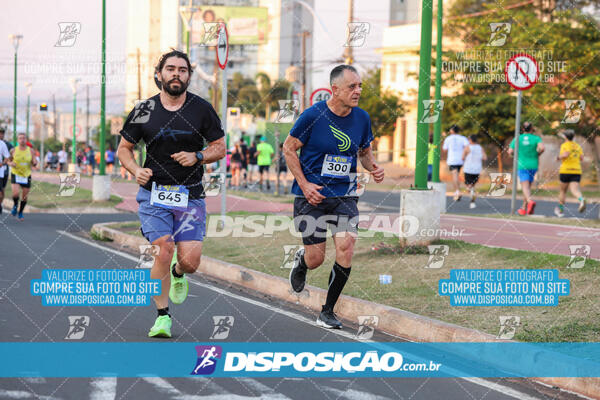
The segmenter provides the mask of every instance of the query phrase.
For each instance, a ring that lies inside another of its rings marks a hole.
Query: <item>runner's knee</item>
[[[200,264],[200,256],[196,256],[198,257],[187,257],[179,259],[178,257],[178,262],[180,270],[188,274],[193,273],[197,270]]]

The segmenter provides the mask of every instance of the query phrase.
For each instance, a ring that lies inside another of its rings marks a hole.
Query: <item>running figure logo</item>
[[[293,268],[294,264],[294,258],[297,251],[301,248],[302,248],[302,245],[284,245],[283,248],[284,253],[284,257],[283,262],[281,266],[281,269],[289,269]]]
[[[201,46],[216,46],[217,44],[219,28],[221,24],[220,22],[204,22],[203,25],[204,34],[199,44]]]
[[[213,320],[214,326],[213,332],[209,339],[220,340],[227,339],[227,338],[234,323],[234,316],[212,316]]]
[[[140,252],[140,256],[138,264],[138,268],[152,268],[155,260],[155,257],[159,255],[160,251],[160,247],[157,245],[140,245],[139,248]]]
[[[182,234],[189,231],[192,231],[197,228],[191,223],[196,219],[197,208],[191,208],[191,210],[183,213],[183,220],[176,231],[172,234],[172,238],[174,238],[178,235]]]
[[[89,327],[90,320],[89,316],[68,316],[69,322],[69,329],[65,339],[70,340],[78,340],[83,338],[85,333],[86,328]]]
[[[511,23],[501,22],[500,23],[496,22],[497,23],[490,23],[489,25],[491,32],[490,38],[487,44],[488,46],[492,46],[496,47],[504,45],[511,31]]]
[[[60,186],[58,192],[56,196],[69,197],[73,195],[76,189],[79,185],[81,180],[80,173],[59,173],[60,181]]]
[[[511,182],[511,173],[490,173],[491,185],[489,190],[486,196],[494,197],[498,197],[504,195],[508,187]]]
[[[423,106],[424,110],[423,115],[419,123],[433,123],[437,122],[440,116],[444,106],[444,100],[423,100]]]
[[[379,319],[378,316],[370,315],[365,316],[358,316],[359,326],[355,337],[360,340],[367,340],[371,339],[378,324]]]
[[[585,109],[586,105],[586,100],[565,100],[565,114],[561,122],[562,123],[578,123]]]
[[[366,187],[369,182],[370,178],[370,173],[364,172],[358,173],[349,173],[349,186],[345,196],[358,197],[364,194]]]
[[[222,355],[222,350],[221,346],[205,346],[195,346],[198,357],[196,365],[194,369],[191,373],[191,375],[208,375],[212,374],[215,370],[217,365],[217,359],[220,359]]]
[[[566,267],[567,268],[583,268],[587,259],[591,254],[591,246],[587,245],[569,245],[571,257]]]
[[[279,104],[279,111],[275,121],[277,123],[290,123],[294,122],[295,118],[299,113],[299,100],[278,100]]]
[[[60,32],[59,33],[59,37],[54,47],[71,47],[75,44],[77,36],[81,31],[81,22],[62,22],[58,23]]]
[[[442,267],[446,256],[449,254],[449,245],[429,245],[428,248],[430,255],[426,266],[424,267],[427,269],[438,269]]]
[[[370,24],[367,22],[348,22],[347,25],[348,33],[346,42],[343,47],[360,47],[364,45],[366,38],[370,31]]]
[[[502,339],[509,340],[513,338],[516,332],[517,327],[521,325],[519,316],[500,316],[500,329],[498,334],[497,339]]]
[[[202,179],[203,183],[204,192],[206,197],[211,197],[216,196],[220,193],[223,186],[225,182],[225,174],[221,173],[213,173],[211,174],[204,174]]]
[[[149,121],[151,113],[155,108],[155,101],[151,99],[146,100],[141,100],[137,102],[134,108],[134,115],[130,123],[137,123],[141,124]]]

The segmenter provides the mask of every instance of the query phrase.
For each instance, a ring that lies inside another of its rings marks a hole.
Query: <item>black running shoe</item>
[[[307,269],[306,266],[301,266],[301,259],[304,254],[304,248],[300,248],[296,253],[294,257],[294,265],[290,272],[289,279],[292,288],[295,292],[300,293],[304,289],[306,278]]]
[[[317,325],[325,328],[332,329],[342,329],[342,323],[338,319],[333,310],[328,310],[324,309],[320,314],[316,321]]]

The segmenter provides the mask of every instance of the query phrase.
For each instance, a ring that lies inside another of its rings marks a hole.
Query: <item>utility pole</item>
[[[430,100],[431,49],[432,35],[432,0],[423,0],[421,19],[420,55],[418,97],[417,104],[417,127],[415,171],[415,183],[414,188],[418,190],[427,190],[427,148],[429,141],[429,124],[422,121],[425,112],[423,100]]]
[[[442,30],[443,26],[442,22],[443,12],[443,7],[442,0],[438,0],[437,13],[437,30],[436,53],[436,66],[435,89],[435,99],[438,103],[441,99],[441,87],[442,81],[441,77],[442,63]],[[442,114],[440,113],[439,117],[434,124],[434,134],[433,138],[434,152],[434,158],[432,168],[432,182],[440,182],[439,174],[440,160],[441,128],[442,118]]]
[[[302,71],[301,92],[301,112],[305,111],[306,105],[306,37],[310,36],[310,32],[305,30],[298,35],[301,36],[301,48],[302,60],[301,58],[302,66]]]
[[[89,144],[90,142],[89,133],[89,104],[90,106],[89,97],[89,84],[87,84],[86,87],[86,144],[90,145]]]
[[[212,86],[213,90],[212,97],[212,103],[214,110],[218,109],[218,72],[219,66],[217,61],[215,57],[215,60],[213,66],[213,71],[214,81]]]
[[[353,47],[349,45],[348,44],[345,48],[343,56],[344,56],[345,62],[345,63],[349,65],[353,64],[354,61],[353,56]],[[352,0],[348,0],[348,23],[354,22],[353,21],[353,11],[354,7],[353,6],[354,1]]]

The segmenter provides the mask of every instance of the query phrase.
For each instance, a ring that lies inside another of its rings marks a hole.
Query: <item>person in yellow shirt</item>
[[[31,186],[31,166],[36,167],[37,163],[34,150],[26,145],[27,141],[27,136],[23,133],[18,134],[18,146],[12,149],[10,153],[10,160],[8,164],[12,167],[11,174],[11,179],[13,199],[14,205],[11,212],[12,216],[18,216],[19,220],[23,220],[23,211],[26,205],[29,191]],[[21,197],[21,203],[19,209],[19,197]]]
[[[580,145],[573,141],[574,135],[574,130],[566,130],[561,135],[565,139],[560,148],[557,160],[562,161],[559,171],[560,189],[559,200],[559,204],[554,211],[558,217],[564,217],[564,207],[567,189],[570,188],[572,194],[578,199],[579,203],[578,211],[581,213],[585,211],[586,207],[586,201],[583,197],[580,188],[580,183],[582,171],[581,166],[581,161],[583,158],[583,151]]]

